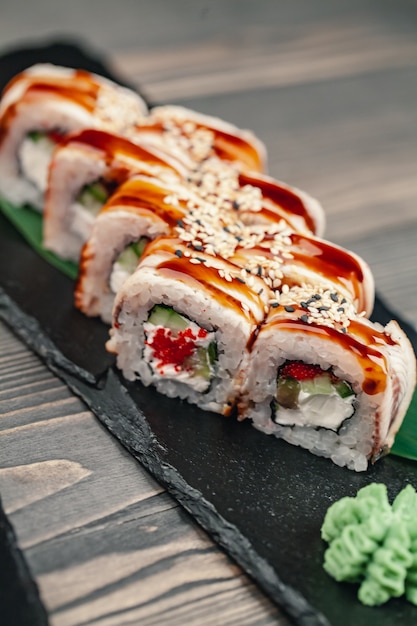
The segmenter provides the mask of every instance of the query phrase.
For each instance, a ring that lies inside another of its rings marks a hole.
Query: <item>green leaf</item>
[[[78,266],[73,262],[64,260],[44,248],[42,244],[42,215],[35,210],[26,206],[17,208],[2,198],[0,198],[0,209],[9,220],[37,253],[41,256],[48,262],[70,278],[76,280],[78,273]]]
[[[413,398],[401,427],[397,435],[393,446],[390,453],[392,454],[413,460],[417,460],[417,387],[414,392]]]

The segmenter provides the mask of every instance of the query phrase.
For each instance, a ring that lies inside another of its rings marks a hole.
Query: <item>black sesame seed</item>
[[[302,316],[301,314],[300,320],[305,323],[308,323],[308,316],[307,314],[303,314]]]
[[[236,280],[237,280],[243,284],[246,284],[246,281],[240,277],[238,276],[236,276]]]
[[[182,228],[184,228],[184,222],[180,219],[177,220],[177,225],[181,227]]]
[[[330,310],[330,306],[327,306],[324,305],[317,307],[317,310],[320,311],[326,311]]]
[[[337,313],[338,312],[344,313],[345,311],[344,307],[340,306],[342,307],[338,307],[337,309]]]
[[[338,302],[338,294],[336,293],[331,293],[330,295],[330,299],[331,298],[333,302]]]
[[[271,308],[276,308],[280,305],[279,304],[278,302],[274,302],[272,303],[271,304]]]
[[[314,296],[312,296],[314,300],[319,300],[321,299],[321,295],[319,294],[314,294]]]
[[[200,244],[198,244],[193,246],[194,248],[194,250],[199,251],[203,251],[204,249],[202,245]]]
[[[294,312],[295,310],[295,308],[291,306],[287,305],[285,305],[284,308],[286,312]]]
[[[184,255],[183,254],[181,250],[176,250],[175,253],[176,256],[180,258]]]
[[[228,233],[230,232],[230,229],[226,226],[225,227],[224,225],[223,230]]]
[[[341,302],[341,304],[343,304],[347,303],[347,302],[346,298],[343,298]]]
[[[257,274],[258,276],[262,276],[263,270],[262,266],[259,265],[257,269]]]
[[[308,307],[308,302],[302,301],[300,303],[301,308],[307,309]]]
[[[233,208],[233,209],[238,210],[240,207],[240,205],[238,201],[236,200],[234,200],[232,204]]]
[[[195,256],[196,259],[202,263],[205,263],[206,259],[202,258],[197,256],[196,258]]]
[[[342,332],[346,334],[347,332],[347,331],[346,327],[342,327],[341,330]]]

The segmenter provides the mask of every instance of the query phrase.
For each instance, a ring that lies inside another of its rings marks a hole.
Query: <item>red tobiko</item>
[[[280,372],[280,377],[290,377],[300,381],[312,379],[325,373],[319,365],[309,364],[297,361],[296,361],[286,363],[281,369]]]
[[[60,143],[63,138],[64,135],[61,132],[52,130],[47,132],[49,139],[55,143]]]
[[[177,371],[183,366],[185,361],[193,355],[196,348],[195,342],[197,338],[190,327],[186,329],[178,332],[177,336],[174,335],[171,329],[159,327],[156,330],[152,338],[144,342],[153,349],[155,359],[158,361],[157,367],[162,368],[167,365],[173,365]],[[198,338],[203,338],[207,335],[207,331],[203,329],[199,329],[198,334]]]

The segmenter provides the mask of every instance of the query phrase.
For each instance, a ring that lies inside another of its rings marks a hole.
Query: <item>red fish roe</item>
[[[64,135],[58,131],[50,130],[47,134],[50,140],[56,143],[60,143],[60,142],[63,138]]]
[[[319,365],[309,364],[297,361],[296,361],[286,363],[281,369],[280,372],[280,377],[291,377],[299,381],[313,379],[318,376],[325,373]]]
[[[190,327],[178,332],[175,337],[171,329],[159,327],[156,330],[152,338],[144,343],[150,346],[153,350],[155,358],[158,362],[156,367],[161,370],[168,365],[174,365],[176,372],[183,368],[186,360],[193,356],[196,348],[195,342],[198,338],[202,339],[207,336],[207,331],[201,327],[196,335]]]

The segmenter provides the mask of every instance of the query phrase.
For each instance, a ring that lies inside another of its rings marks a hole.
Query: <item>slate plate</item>
[[[120,377],[104,347],[108,328],[98,321],[86,318],[73,308],[73,283],[33,252],[4,217],[0,215],[0,317],[88,404],[98,417],[121,442],[178,500],[195,518],[257,582],[261,588],[301,626],[365,624],[383,626],[416,624],[417,609],[403,600],[391,601],[381,609],[363,607],[357,600],[355,586],[337,584],[324,573],[322,563],[325,546],[320,538],[320,527],[328,505],[345,495],[354,495],[359,488],[374,481],[387,483],[391,499],[407,482],[417,487],[417,464],[392,456],[383,459],[366,473],[357,474],[254,430],[250,425],[203,412],[179,401],[167,399],[138,384],[127,384]],[[110,76],[101,62],[74,45],[54,45],[16,52],[3,58],[0,67],[0,87],[11,75],[39,60],[85,68]],[[394,316],[378,298],[373,318],[384,323]],[[417,333],[402,323],[416,347]]]

